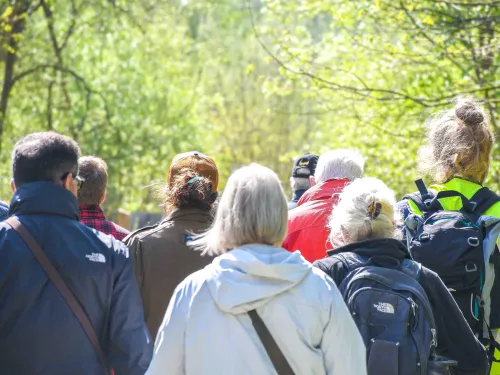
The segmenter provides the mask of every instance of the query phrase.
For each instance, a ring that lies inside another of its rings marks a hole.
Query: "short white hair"
[[[306,177],[291,177],[290,180],[290,184],[293,191],[300,190],[306,190],[310,188],[311,186],[311,182],[310,178]]]
[[[315,172],[315,180],[317,184],[331,179],[346,179],[353,180],[362,177],[364,169],[365,160],[358,150],[347,149],[336,149],[322,154],[319,158]]]
[[[402,233],[397,229],[401,221],[401,216],[396,207],[396,200],[394,192],[390,189],[380,180],[375,178],[368,177],[357,179],[346,186],[340,195],[338,204],[333,209],[329,221],[330,234],[329,239],[334,247],[342,246],[347,244],[372,238],[400,238]],[[380,203],[380,212],[374,219],[370,213],[370,205]]]
[[[288,205],[280,182],[277,175],[270,169],[257,164],[253,164],[235,171],[229,178],[219,203],[213,224],[206,233],[196,237],[190,244],[205,254],[218,255],[243,245],[253,243],[261,243],[280,246],[286,235],[287,227]]]

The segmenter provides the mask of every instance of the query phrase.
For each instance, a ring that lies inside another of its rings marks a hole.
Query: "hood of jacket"
[[[353,243],[331,250],[327,252],[329,256],[341,253],[352,252],[364,257],[369,258],[375,256],[381,256],[394,258],[399,260],[412,259],[411,255],[405,245],[401,241],[390,238],[381,238],[379,239],[370,239]]]
[[[9,215],[42,214],[50,214],[64,216],[72,219],[79,220],[79,215],[78,202],[76,198],[72,193],[61,186],[51,182],[39,181],[41,182],[35,182],[23,184],[15,193],[11,201]]]
[[[263,305],[270,299],[295,287],[311,272],[312,265],[303,258],[299,252],[291,253],[279,247],[261,244],[248,244],[228,252],[216,258],[206,269],[206,281],[212,297],[217,305],[222,311],[236,314],[243,313]]]
[[[307,202],[322,200],[328,200],[333,199],[334,194],[340,194],[343,190],[346,185],[351,181],[347,179],[336,179],[332,180],[328,180],[313,186],[304,193],[298,203],[298,207]]]

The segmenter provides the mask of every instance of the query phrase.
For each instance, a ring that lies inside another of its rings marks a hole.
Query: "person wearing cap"
[[[328,250],[333,248],[328,239],[329,231],[327,227],[329,217],[333,207],[337,204],[339,195],[347,184],[357,178],[362,177],[364,168],[364,159],[358,151],[345,149],[338,149],[322,154],[318,160],[314,176],[315,185],[303,194],[295,209],[289,211],[288,220],[288,231],[282,247],[292,252],[299,250],[306,260],[312,262],[324,258]]]
[[[293,194],[292,200],[288,202],[288,209],[290,210],[296,207],[298,202],[302,196],[312,185],[311,177],[315,176],[314,175],[317,163],[319,157],[313,154],[307,153],[301,157],[296,160],[292,169],[292,176],[290,179],[290,183],[292,188]]]
[[[211,263],[213,257],[201,253],[190,248],[187,244],[194,234],[205,232],[210,226],[213,220],[212,207],[217,198],[218,178],[218,169],[213,159],[197,151],[180,154],[175,156],[169,170],[167,183],[159,192],[166,218],[158,224],[140,229],[126,237],[124,241],[130,249],[130,253],[142,299],[146,322],[151,336],[155,338],[162,321],[170,299],[177,285],[187,276]]]

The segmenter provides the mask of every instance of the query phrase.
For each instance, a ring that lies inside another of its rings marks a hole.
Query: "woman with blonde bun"
[[[458,98],[455,107],[449,110],[438,113],[427,122],[427,144],[419,149],[419,169],[421,174],[430,178],[434,184],[430,185],[429,189],[435,192],[448,191],[456,191],[464,195],[467,199],[471,199],[481,188],[488,174],[492,149],[494,141],[494,135],[490,128],[490,119],[483,109],[479,102],[471,98]],[[462,201],[459,196],[438,199],[444,210],[459,210],[462,206]],[[500,201],[491,206],[485,211],[485,215],[500,217]],[[409,211],[421,215],[421,211],[415,202],[408,200]]]
[[[432,183],[427,189],[422,180],[417,180],[419,192],[407,195],[404,200],[397,204],[405,219],[408,245],[414,257],[438,273],[452,292],[473,332],[487,343],[492,339],[482,320],[486,320],[491,329],[500,328],[500,278],[491,275],[498,274],[493,265],[484,262],[494,251],[498,230],[494,228],[494,218],[500,218],[500,198],[483,185],[488,175],[494,140],[494,135],[490,127],[490,119],[478,100],[468,97],[457,98],[454,108],[437,113],[427,121],[427,144],[420,148],[418,165],[421,175],[428,178]],[[420,242],[420,231],[436,233],[435,241]],[[466,239],[471,236],[485,239],[480,246],[469,246]],[[493,363],[490,375],[500,375],[500,364]],[[489,218],[484,229],[478,230],[481,215]],[[417,223],[424,220],[430,225],[429,229]],[[464,215],[468,220],[456,220]],[[433,204],[426,208],[425,201]],[[479,298],[469,298],[473,293]],[[449,232],[450,227],[455,229],[453,233]],[[459,233],[464,233],[464,241]],[[498,350],[494,355],[499,358]],[[436,222],[437,215],[441,218]],[[456,280],[463,280],[457,284]]]
[[[394,327],[389,324],[394,317],[401,317],[400,309],[407,308],[405,301],[394,303],[398,299],[389,300],[373,298],[368,300],[365,311],[355,312],[354,294],[361,289],[355,289],[354,276],[362,272],[377,272],[382,269],[406,280],[408,285],[412,285],[424,293],[419,294],[432,310],[431,314],[414,316],[427,317],[433,316],[435,329],[433,339],[427,348],[429,352],[447,359],[455,365],[449,371],[453,374],[486,374],[489,370],[486,350],[473,334],[450,293],[437,274],[413,261],[409,252],[402,242],[399,227],[401,220],[394,193],[380,180],[373,178],[360,178],[348,185],[341,194],[339,203],[333,210],[329,221],[330,235],[329,239],[336,249],[328,251],[329,257],[316,261],[314,265],[330,276],[339,287],[353,315],[367,347],[368,373],[372,373],[372,366],[386,366],[391,361],[378,350],[392,340],[396,346],[392,353],[397,357],[390,363],[395,363],[397,373],[410,375],[423,374],[435,362],[429,361],[429,367],[419,361],[413,370],[408,369],[408,361],[401,357],[405,344],[399,345],[400,338],[392,337],[380,339]],[[420,331],[419,325],[424,321],[411,320],[411,330]],[[369,354],[377,349],[378,358],[384,357],[386,360],[378,362]],[[418,302],[410,305],[417,310],[424,308],[424,303]],[[380,319],[388,319],[381,326],[376,322]],[[389,373],[388,370],[377,373]]]

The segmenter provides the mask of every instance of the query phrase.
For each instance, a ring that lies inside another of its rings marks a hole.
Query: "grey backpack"
[[[348,273],[339,288],[364,340],[367,351],[367,366],[369,375],[427,375],[430,360],[437,345],[435,323],[428,297],[418,281],[421,268],[420,264],[408,259],[401,262],[394,258],[382,257],[364,258],[354,253],[341,253],[333,256],[342,261]]]

